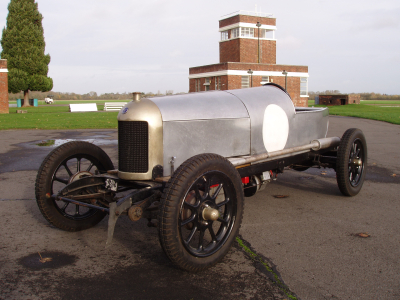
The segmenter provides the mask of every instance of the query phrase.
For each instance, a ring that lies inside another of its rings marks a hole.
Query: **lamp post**
[[[250,68],[247,72],[250,76],[251,78],[251,88],[253,85],[252,76],[253,72]]]
[[[258,28],[258,63],[260,63],[260,31],[261,23],[259,22],[258,21],[256,25]]]
[[[282,73],[285,77],[285,90],[287,90],[287,78],[288,72],[284,70],[283,71]]]

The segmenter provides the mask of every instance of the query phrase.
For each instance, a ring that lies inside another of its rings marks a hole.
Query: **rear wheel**
[[[341,140],[337,154],[336,170],[338,187],[342,193],[347,196],[355,196],[360,192],[366,175],[367,155],[367,146],[365,137],[360,129],[351,128],[344,133]]]
[[[240,176],[231,163],[221,156],[214,154],[202,154],[189,159],[178,168],[169,181],[163,193],[159,215],[159,238],[164,251],[174,264],[187,271],[196,272],[209,268],[221,260],[229,250],[239,231],[243,213],[243,190]]]
[[[70,203],[71,202],[58,201],[51,199],[50,196],[56,193],[70,183],[81,178],[99,173],[104,173],[108,170],[113,169],[113,165],[109,157],[102,149],[97,146],[87,142],[76,141],[63,144],[49,153],[42,163],[37,175],[35,187],[35,191],[37,203],[42,214],[50,223],[58,228],[68,231],[77,231],[89,228],[95,225],[105,217],[106,213],[95,209],[88,208]],[[97,204],[95,199],[87,200],[90,204]]]

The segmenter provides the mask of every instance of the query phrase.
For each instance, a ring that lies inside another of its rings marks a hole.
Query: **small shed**
[[[356,104],[360,104],[360,95],[358,94],[352,94],[348,95],[344,94],[342,95],[319,95],[319,104],[324,105],[339,105]]]

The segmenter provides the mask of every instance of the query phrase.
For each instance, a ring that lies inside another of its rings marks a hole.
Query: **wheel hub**
[[[219,216],[219,211],[216,209],[214,209],[207,205],[206,204],[203,210],[202,209],[202,214],[201,214],[204,220],[214,221],[218,220]]]
[[[351,160],[351,164],[355,166],[362,166],[362,159],[360,158],[354,158]]]

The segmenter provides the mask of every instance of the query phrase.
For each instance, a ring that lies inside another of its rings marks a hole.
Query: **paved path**
[[[285,172],[275,184],[270,184],[265,191],[247,200],[246,205],[246,217],[241,233],[257,252],[262,254],[272,260],[288,286],[302,299],[400,299],[400,266],[398,262],[400,253],[400,126],[376,121],[353,118],[331,116],[328,136],[340,136],[348,128],[354,127],[362,129],[366,136],[368,147],[369,169],[362,191],[355,197],[342,197],[336,185],[335,172],[316,169],[304,172]],[[358,238],[357,233],[369,233],[369,238]],[[276,199],[272,195],[290,195],[284,199]]]
[[[158,242],[158,236],[156,228],[148,228],[146,219],[134,223],[125,217],[118,218],[112,247],[105,249],[107,230],[107,218],[89,230],[73,233],[61,231],[50,225],[40,213],[35,201],[34,186],[37,170],[44,158],[53,148],[49,147],[40,147],[35,144],[48,139],[58,139],[101,140],[104,148],[117,166],[116,130],[86,130],[64,131],[42,130],[12,130],[0,132],[0,299],[164,299],[286,299],[285,294],[268,278],[272,274],[253,260],[236,244],[220,264],[200,274],[189,274],[174,267],[163,252]],[[43,264],[39,262],[39,252],[42,257],[50,257],[54,260]]]
[[[162,252],[155,228],[146,228],[146,222],[133,223],[126,218],[118,220],[113,247],[104,250],[107,219],[92,229],[76,233],[63,232],[49,225],[41,215],[34,200],[34,184],[36,172],[44,157],[53,148],[35,146],[37,142],[49,139],[99,139],[112,141],[103,147],[117,166],[116,131],[103,130],[50,131],[40,130],[0,131],[0,299],[97,299],[101,298],[140,299],[289,299],[268,277],[274,277],[259,263],[252,261],[240,247],[235,246],[221,263],[208,271],[198,274],[189,274],[174,268]],[[275,266],[276,272],[293,293],[300,299],[400,299],[400,268],[398,262],[400,254],[400,206],[399,202],[400,166],[400,126],[374,121],[352,118],[330,117],[330,136],[340,136],[347,128],[358,127],[364,131],[368,142],[369,169],[367,179],[360,194],[352,198],[343,197],[337,188],[334,171],[314,169],[303,172],[287,171],[262,192],[251,198],[246,198],[245,214],[240,236],[259,257]],[[45,257],[52,257],[54,261],[44,264],[38,263],[38,251]],[[369,233],[369,238],[358,237],[357,233]],[[273,195],[288,195],[288,198],[278,199]]]

